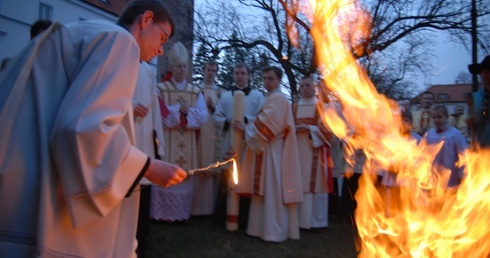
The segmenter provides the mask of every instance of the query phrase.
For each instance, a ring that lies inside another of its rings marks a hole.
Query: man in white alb
[[[147,61],[163,53],[163,46],[174,31],[172,21],[164,4],[157,0],[136,0],[129,3],[122,12],[117,25],[101,21],[83,21],[66,25],[55,23],[46,31],[31,41],[0,76],[0,123],[2,127],[0,134],[0,257],[86,257],[123,258],[136,257],[136,232],[139,198],[139,181],[144,176],[154,183],[164,187],[178,183],[186,177],[186,172],[174,165],[151,158],[134,146],[132,99],[137,79],[140,60]]]
[[[208,60],[203,67],[204,73],[204,79],[200,88],[205,99],[209,117],[205,124],[199,129],[198,151],[198,163],[204,166],[214,163],[220,159],[219,153],[222,134],[216,127],[212,116],[220,96],[221,90],[215,83],[215,79],[219,67],[217,62],[213,60]],[[215,171],[217,169],[212,169],[208,171],[201,172],[192,177],[194,190],[193,189],[192,215],[210,215],[214,213],[218,191],[219,177],[219,173]]]
[[[328,180],[332,180],[332,172],[329,173],[327,163],[327,153],[330,147],[331,134],[323,124],[319,110],[323,110],[323,106],[315,95],[316,91],[316,86],[312,77],[307,76],[301,79],[299,85],[300,98],[297,104],[293,104],[293,113],[295,121],[301,167],[303,182],[304,201],[299,204],[299,214],[300,228],[310,229],[313,228],[322,228],[328,226],[328,195],[329,191]]]

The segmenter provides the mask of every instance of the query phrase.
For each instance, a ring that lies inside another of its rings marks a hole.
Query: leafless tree
[[[472,82],[472,74],[471,74],[468,72],[461,71],[455,78],[455,84],[471,84]]]
[[[431,55],[428,51],[434,31],[446,31],[454,38],[469,43],[471,29],[470,2],[461,0],[428,0],[424,1],[402,0],[360,0],[358,7],[368,14],[369,20],[360,21],[373,25],[360,37],[351,37],[357,34],[347,28],[344,37],[350,48],[353,56],[365,67],[379,91],[393,97],[403,94],[410,94],[404,88],[415,86],[406,78],[417,74],[425,77],[425,73],[430,71],[430,62]],[[283,67],[289,82],[292,95],[296,93],[296,77],[301,74],[305,75],[314,71],[319,64],[315,59],[311,35],[311,13],[302,12],[301,5],[307,5],[308,1],[296,0],[237,0],[233,1],[219,1],[207,2],[202,9],[198,9],[196,21],[196,38],[205,40],[217,53],[224,49],[235,47],[250,49],[259,48],[268,50],[273,62]],[[478,0],[478,17],[487,16],[490,12],[487,0]],[[487,35],[490,30],[485,24],[480,24],[479,31],[480,35]],[[483,39],[480,43],[481,48],[488,48],[488,44]],[[232,32],[237,32],[237,37],[233,39],[230,37]],[[360,23],[352,20],[352,24]]]

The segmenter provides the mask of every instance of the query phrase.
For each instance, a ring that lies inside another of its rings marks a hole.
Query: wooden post
[[[465,94],[465,98],[467,103],[468,109],[468,118],[467,122],[471,141],[471,149],[474,149],[476,143],[475,142],[475,119],[474,104],[474,100],[472,92],[466,92]]]
[[[235,184],[232,175],[229,175],[228,180],[227,207],[226,230],[231,231],[238,231],[239,202],[239,196],[235,192]],[[234,91],[233,110],[233,121],[244,121],[244,108],[245,94],[241,91]],[[231,128],[231,147],[233,152],[236,153],[235,162],[237,162],[237,168],[240,168],[240,164],[242,148],[242,144],[243,132]],[[234,167],[230,165],[231,169]]]
[[[472,64],[477,64],[478,62],[478,46],[477,17],[478,17],[476,5],[476,0],[471,0],[471,25],[472,47]],[[472,74],[472,92],[474,92],[478,91],[478,74]]]

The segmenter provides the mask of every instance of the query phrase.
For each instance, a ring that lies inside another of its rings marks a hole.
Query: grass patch
[[[151,222],[149,235],[147,241],[146,258],[175,257],[191,258],[196,257],[221,257],[246,258],[250,257],[257,258],[264,257],[268,258],[277,257],[303,257],[352,258],[357,257],[354,241],[352,225],[332,220],[328,228],[315,230],[301,230],[300,240],[290,240],[280,243],[265,242],[259,238],[249,236],[245,233],[245,229],[240,229],[236,232],[232,233],[227,232],[223,226],[218,226],[211,217],[192,217],[188,223],[175,223]]]

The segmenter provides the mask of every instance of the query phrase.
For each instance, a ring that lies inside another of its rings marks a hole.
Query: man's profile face
[[[139,33],[136,38],[135,38],[140,48],[140,60],[147,62],[156,56],[163,54],[163,48],[164,44],[168,41],[170,36],[172,33],[172,28],[169,22],[156,22],[154,19],[153,12],[147,11],[140,16],[139,27],[140,28]]]

